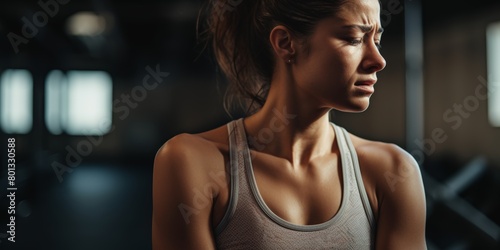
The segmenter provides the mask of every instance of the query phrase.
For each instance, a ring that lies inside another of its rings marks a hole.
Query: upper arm
[[[377,184],[379,189],[377,193],[379,206],[377,228],[376,245],[376,249],[382,249],[386,250],[395,249],[426,249],[425,234],[426,208],[424,190],[419,168],[413,157],[398,147],[391,145],[388,159],[379,168],[383,170],[378,174]]]
[[[154,161],[153,184],[153,206],[152,229],[152,242],[154,250],[167,249],[215,249],[211,227],[210,218],[213,193],[209,190],[203,190],[204,186],[207,182],[204,166],[200,165],[203,161],[190,144],[187,134],[171,138],[158,152]]]

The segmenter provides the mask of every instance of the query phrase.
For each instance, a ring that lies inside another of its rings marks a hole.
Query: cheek
[[[326,66],[323,64],[310,64],[311,67],[304,68],[300,73],[299,78],[296,79],[299,91],[304,93],[320,103],[336,106],[337,102],[344,103],[349,92],[349,90],[345,84],[345,78],[339,76],[344,71],[336,65],[334,67]]]
[[[353,64],[358,47],[346,45],[344,40],[321,33],[318,33],[309,40],[309,54],[301,54],[297,59],[297,65],[295,78],[300,87],[306,90],[313,91],[315,95],[327,95],[331,98],[334,93],[337,95],[345,95],[352,78],[356,71],[357,66]]]
[[[297,78],[300,84],[316,92],[320,93],[324,91],[333,92],[339,92],[346,89],[349,84],[354,71],[355,73],[355,68],[350,61],[349,57],[339,51],[334,52],[332,51],[318,51],[317,53],[309,55],[309,58],[304,61],[299,67]]]

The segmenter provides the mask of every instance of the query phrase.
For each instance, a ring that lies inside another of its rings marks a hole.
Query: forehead
[[[380,5],[378,0],[351,0],[343,4],[339,10],[335,15],[335,19],[342,21],[360,24],[371,25],[380,24]]]

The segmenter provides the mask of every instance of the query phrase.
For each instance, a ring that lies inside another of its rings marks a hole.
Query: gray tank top
[[[242,118],[227,124],[229,135],[230,161],[230,193],[228,207],[223,218],[215,230],[215,238],[217,249],[250,249],[254,250],[267,249],[374,249],[374,217],[366,193],[361,176],[357,155],[347,132],[342,128],[332,124],[340,151],[343,182],[343,193],[340,207],[337,213],[330,219],[324,223],[312,225],[296,225],[284,220],[272,212],[265,203],[257,188],[252,166],[250,154]]]

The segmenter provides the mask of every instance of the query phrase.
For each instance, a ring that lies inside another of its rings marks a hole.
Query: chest
[[[303,167],[294,169],[288,166],[282,161],[270,159],[253,155],[251,167],[253,171],[249,174],[251,185],[254,185],[258,191],[257,199],[259,199],[275,214],[282,219],[293,224],[302,225],[306,225],[319,224],[329,220],[338,212],[342,199],[343,184],[342,169],[337,156],[332,156],[312,162],[308,165]]]

